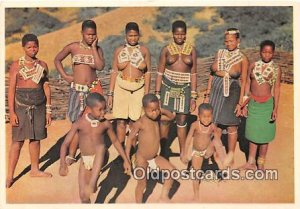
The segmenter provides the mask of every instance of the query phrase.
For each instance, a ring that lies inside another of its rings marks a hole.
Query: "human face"
[[[211,124],[212,120],[212,111],[210,110],[202,110],[200,114],[198,115],[201,123],[205,126],[207,126]]]
[[[185,32],[184,28],[176,28],[174,32],[173,33],[173,38],[174,42],[178,45],[182,45],[185,41],[186,39],[186,30]]]
[[[271,46],[265,45],[267,46],[264,46],[260,52],[261,60],[262,58],[263,62],[267,63],[271,61],[274,55],[274,51]]]
[[[96,30],[92,28],[85,28],[82,32],[82,37],[84,42],[88,45],[92,45],[92,43],[96,40],[97,36]]]
[[[31,58],[35,58],[35,57],[37,54],[39,50],[39,47],[36,42],[32,41],[28,41],[30,42],[27,42],[23,48],[26,56]]]
[[[146,107],[144,107],[145,114],[148,118],[152,120],[156,120],[160,114],[161,110],[160,112],[160,107],[158,102],[153,102],[149,103]]]
[[[104,102],[97,102],[94,106],[90,108],[90,112],[93,117],[99,120],[105,119],[104,118],[104,116],[106,112],[106,103]]]
[[[126,40],[129,45],[134,46],[138,44],[139,38],[140,36],[138,32],[134,30],[131,30],[127,32],[126,35]]]
[[[225,37],[224,43],[226,47],[229,51],[231,51],[235,50],[240,42],[240,39],[237,38],[235,34],[226,34]]]

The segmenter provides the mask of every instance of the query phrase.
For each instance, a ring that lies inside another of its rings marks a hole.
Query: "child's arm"
[[[48,67],[46,63],[43,63],[43,67],[45,68],[45,72],[47,72],[47,74],[46,74],[44,79],[43,88],[45,93],[46,101],[46,129],[49,125],[50,127],[51,121],[51,92],[48,79]]]
[[[130,150],[133,144],[131,143],[133,143],[133,139],[135,138],[138,133],[140,129],[140,122],[139,120],[134,123],[133,123],[130,134],[129,135],[127,139],[126,145],[126,149],[125,150],[127,158],[130,160]]]
[[[10,122],[12,126],[18,126],[18,118],[15,112],[15,95],[17,79],[18,66],[17,62],[15,62],[11,65],[9,73],[9,81],[8,98],[8,102],[10,117]]]
[[[185,148],[184,152],[183,163],[188,163],[188,161],[189,155],[188,157],[189,152],[188,152],[192,142],[194,141],[192,140],[194,135],[196,125],[195,124],[199,122],[197,121],[192,124],[187,136],[185,144]]]
[[[272,114],[272,119],[274,122],[277,118],[278,103],[279,103],[280,90],[281,74],[281,70],[279,67],[278,72],[274,88],[274,106]]]
[[[54,63],[57,70],[60,74],[64,80],[65,80],[69,83],[71,83],[73,80],[73,76],[68,74],[65,72],[63,67],[62,62],[70,53],[71,55],[71,48],[72,44],[68,44],[70,45],[65,46],[56,56],[54,60]]]
[[[175,119],[176,115],[177,114],[173,113],[170,111],[163,108],[161,108],[161,121],[171,121]]]
[[[149,50],[145,47],[146,50],[144,51],[146,51],[145,60],[147,67],[147,72],[145,74],[145,94],[148,94],[150,89],[151,75],[151,56]]]
[[[60,163],[59,174],[62,176],[66,176],[68,172],[68,170],[67,165],[65,160],[67,151],[67,149],[69,146],[74,136],[78,130],[78,121],[74,123],[73,124],[71,128],[71,129],[66,136],[64,141],[62,145],[61,144],[60,153]]]
[[[112,124],[108,121],[107,122],[108,126],[107,131],[107,133],[112,143],[116,149],[123,159],[124,161],[124,169],[126,174],[130,175],[131,170],[131,166],[129,160],[126,156],[123,148],[122,147],[122,146],[113,130]]]

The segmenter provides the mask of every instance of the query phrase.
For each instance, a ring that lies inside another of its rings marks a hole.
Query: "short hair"
[[[39,46],[39,42],[37,36],[33,34],[25,34],[22,39],[22,47],[24,47],[28,42],[32,41],[36,43],[37,45],[38,46]]]
[[[92,20],[86,20],[82,22],[82,31],[83,31],[88,28],[90,28],[96,30],[97,27],[95,22]]]
[[[239,37],[240,39],[240,31],[236,28],[229,28],[225,31],[225,35],[229,35],[228,34],[232,35],[236,35],[237,40]]]
[[[260,45],[260,51],[262,51],[262,49],[266,46],[271,46],[273,51],[275,51],[275,43],[273,41],[269,40],[265,40],[261,42]]]
[[[213,107],[208,103],[203,103],[199,105],[198,110],[198,114],[201,114],[204,110],[213,111]]]
[[[187,27],[185,22],[181,20],[176,20],[178,21],[173,22],[172,27],[172,32],[174,33],[177,28],[183,28],[185,32],[187,31]]]
[[[86,99],[86,104],[87,106],[92,108],[93,107],[94,107],[96,103],[100,102],[104,102],[105,103],[106,101],[104,97],[100,94],[96,92],[95,92],[88,94],[88,95]]]
[[[138,34],[139,32],[139,27],[137,23],[135,22],[128,22],[125,27],[125,33],[127,33],[131,30],[133,30],[137,32]]]
[[[155,103],[159,103],[159,100],[156,95],[150,93],[145,95],[144,94],[142,101],[143,107],[145,107],[150,103],[154,102]]]

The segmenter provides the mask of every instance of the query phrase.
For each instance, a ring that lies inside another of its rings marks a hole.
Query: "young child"
[[[226,156],[226,152],[223,146],[219,135],[216,130],[216,126],[212,123],[213,113],[213,109],[211,105],[207,103],[202,103],[198,108],[198,114],[199,120],[194,122],[191,126],[187,137],[185,149],[185,154],[183,159],[183,163],[187,163],[190,160],[192,160],[192,165],[193,169],[197,170],[201,169],[202,164],[204,158],[208,159],[210,157],[215,153],[215,159],[220,169],[224,169],[223,162]],[[199,180],[193,180],[194,200],[199,200]]]
[[[145,114],[138,120],[133,124],[133,127],[128,137],[126,145],[126,154],[128,159],[130,154],[130,149],[132,145],[134,139],[138,134],[138,148],[136,154],[135,166],[144,169],[145,173],[146,173],[148,167],[151,169],[157,169],[157,168],[171,171],[175,168],[171,163],[164,158],[158,155],[160,143],[159,118],[160,119],[161,112],[158,98],[153,94],[147,94],[142,98],[143,107]],[[147,179],[140,176],[142,172],[137,171],[137,174],[140,179],[137,182],[135,193],[136,203],[142,203],[143,193],[146,187]],[[174,180],[170,179],[164,179],[164,183],[162,191],[160,198],[160,201],[170,201],[168,194]],[[171,112],[164,112],[168,118],[172,118],[173,116]]]
[[[258,169],[264,170],[264,165],[269,143],[275,138],[275,122],[277,118],[277,114],[280,90],[281,71],[278,65],[273,62],[273,58],[275,50],[275,43],[269,40],[265,40],[260,45],[260,52],[261,60],[251,64],[248,71],[247,83],[245,92],[250,98],[247,111],[247,105],[243,109],[243,115],[247,116],[245,135],[250,142],[249,147],[249,155],[248,162],[241,168],[248,169],[256,169],[256,161],[255,159],[258,146],[259,146],[259,153],[257,161]]]
[[[19,157],[25,139],[30,139],[29,148],[31,163],[30,177],[52,177],[50,173],[39,171],[40,140],[47,138],[47,128],[51,122],[51,106],[50,89],[48,79],[48,68],[46,63],[38,59],[36,56],[39,50],[39,42],[37,38],[34,34],[25,34],[22,39],[22,45],[25,54],[11,65],[9,74],[10,82],[9,80],[8,101],[10,116],[10,122],[12,126],[12,142],[9,154],[8,171],[6,183],[7,188],[11,187],[13,183],[13,176]]]
[[[113,130],[112,125],[109,121],[104,118],[106,106],[106,102],[103,96],[97,93],[90,93],[87,97],[86,101],[89,114],[87,113],[73,124],[71,129],[67,135],[61,147],[60,156],[60,166],[59,173],[62,177],[67,175],[68,169],[65,158],[67,152],[67,148],[70,144],[74,135],[78,132],[79,138],[79,146],[81,153],[81,158],[79,170],[79,190],[82,203],[90,203],[90,194],[96,191],[96,185],[103,162],[105,151],[106,149],[103,136],[106,131],[116,149],[120,154],[124,161],[124,165],[125,173],[130,174],[130,169],[131,169],[129,161],[126,157],[124,151]]]
[[[103,95],[103,92],[100,81],[97,77],[96,71],[99,70],[99,71],[103,69],[105,64],[104,61],[102,49],[98,45],[97,28],[95,22],[91,20],[85,20],[82,24],[82,40],[75,42],[69,44],[62,49],[56,56],[54,61],[56,68],[61,75],[63,79],[70,83],[70,89],[68,109],[68,117],[73,124],[83,113],[85,109],[86,104],[85,99],[89,92],[97,92]],[[79,135],[75,134],[69,149],[69,153],[67,157],[67,164],[70,165],[76,161],[75,156],[78,145],[78,136]],[[62,62],[68,55],[72,55],[72,64],[73,74],[67,74],[63,67]]]

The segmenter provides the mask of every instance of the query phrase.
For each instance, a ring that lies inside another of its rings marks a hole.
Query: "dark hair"
[[[213,111],[213,107],[208,103],[203,103],[199,105],[198,110],[198,114],[201,114],[204,110]]]
[[[260,51],[262,51],[262,49],[266,46],[271,46],[273,51],[275,51],[275,43],[273,41],[269,40],[265,40],[261,42],[260,45]]]
[[[176,20],[178,21],[173,22],[172,27],[172,32],[174,33],[177,28],[183,28],[185,32],[187,31],[187,27],[185,22],[181,20]]]
[[[86,99],[86,105],[89,107],[94,107],[96,103],[100,102],[104,102],[105,103],[106,101],[104,97],[100,94],[96,92],[95,92],[88,94],[88,95]]]
[[[83,31],[88,28],[90,28],[96,30],[97,26],[96,28],[96,23],[92,20],[86,20],[82,22],[82,31]]]
[[[135,22],[130,22],[126,24],[125,29],[125,33],[127,33],[131,30],[133,30],[139,33],[139,27],[137,23]]]
[[[234,32],[232,34],[236,35],[237,40],[239,37],[240,39],[240,31],[236,28],[229,28],[225,31],[225,35],[230,34],[230,32]]]
[[[156,102],[154,103],[159,103],[159,101],[157,97],[153,94],[149,93],[149,94],[144,95],[142,101],[143,107],[146,107],[149,103]]]
[[[33,34],[25,34],[22,39],[22,47],[24,47],[28,42],[32,41],[36,43],[37,45],[38,46],[39,46],[39,42],[37,36]]]

